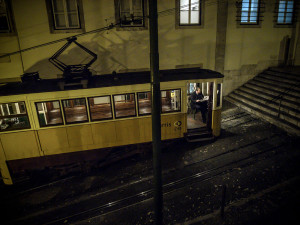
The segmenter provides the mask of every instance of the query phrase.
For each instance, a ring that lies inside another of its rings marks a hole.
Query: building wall
[[[265,8],[262,8],[262,14],[260,25],[257,27],[249,25],[246,27],[238,27],[236,20],[236,11],[235,0],[229,0],[227,34],[226,38],[225,69],[224,73],[225,77],[225,95],[240,86],[260,72],[271,66],[277,66],[280,62],[281,56],[281,47],[284,37],[288,35],[290,37],[292,32],[292,28],[282,28],[274,27],[274,13],[275,1],[265,1]]]
[[[291,35],[293,28],[274,28],[274,12],[275,0],[266,1],[265,11],[263,15],[263,20],[259,28],[241,28],[237,27],[236,7],[235,0],[228,0],[228,11],[225,52],[224,67],[225,80],[224,85],[224,91],[225,95],[241,85],[256,74],[270,66],[276,66],[280,57],[280,45],[286,35]],[[159,45],[160,69],[200,66],[207,69],[215,70],[215,59],[217,28],[217,1],[211,0],[206,0],[204,7],[204,24],[202,28],[186,29],[176,29],[175,24],[175,0],[158,1]],[[94,52],[98,55],[98,59],[91,67],[93,74],[107,74],[113,71],[120,72],[124,71],[149,69],[149,30],[129,31],[122,31],[115,28],[112,29],[79,37],[78,42]],[[0,36],[0,53],[4,54],[16,51],[27,48],[71,36],[77,33],[68,33],[54,34],[50,32],[45,0],[11,0],[16,28],[18,36]],[[32,72],[39,71],[41,78],[55,78],[63,73],[50,64],[48,60],[66,41],[38,48],[8,57],[0,59],[0,81],[6,81],[18,79],[25,72]],[[114,0],[82,0],[86,32],[103,27],[115,22],[115,16]],[[70,47],[63,56],[69,63],[79,63],[86,59],[77,49]],[[168,12],[160,13],[166,9]]]

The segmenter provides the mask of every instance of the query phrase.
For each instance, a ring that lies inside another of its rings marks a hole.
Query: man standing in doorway
[[[207,101],[204,100],[204,97],[201,91],[200,87],[197,87],[195,91],[191,94],[191,107],[192,109],[196,109],[196,114],[197,112],[197,111],[201,111],[201,112],[203,123],[206,123],[206,119],[207,105]]]

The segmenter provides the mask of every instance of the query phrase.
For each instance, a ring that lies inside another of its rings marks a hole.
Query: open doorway
[[[210,129],[211,120],[212,104],[213,82],[204,82],[200,83],[187,83],[187,100],[188,104],[187,117],[187,127],[188,131],[204,129]],[[194,100],[198,100],[196,103]],[[196,93],[197,95],[197,99],[196,98]]]

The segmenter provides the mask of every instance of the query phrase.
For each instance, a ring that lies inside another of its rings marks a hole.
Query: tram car
[[[15,174],[30,170],[48,168],[54,165],[65,165],[77,161],[89,160],[95,158],[105,160],[112,149],[122,146],[128,146],[152,142],[151,122],[151,100],[150,71],[146,72],[116,73],[105,75],[91,76],[86,89],[75,86],[66,87],[64,91],[59,88],[59,79],[40,80],[0,84],[0,164],[2,179],[5,184],[13,184]],[[222,99],[222,89],[223,75],[213,71],[197,68],[164,70],[160,71],[161,89],[161,140],[166,140],[189,137],[191,141],[200,141],[196,137],[203,132],[209,132],[214,138],[220,135]],[[197,86],[201,87],[208,104],[208,119],[205,125],[201,120],[201,112],[194,115],[189,105],[189,95]]]

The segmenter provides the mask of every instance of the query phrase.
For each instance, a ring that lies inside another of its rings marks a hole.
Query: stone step
[[[250,89],[246,87],[242,87],[234,91],[237,93],[250,99],[253,99],[260,103],[260,104],[268,106],[274,109],[277,113],[280,106],[280,112],[284,112],[293,116],[300,120],[300,105],[294,104],[291,102],[282,100],[279,107],[279,100],[275,101],[271,101],[274,99],[268,95],[264,93],[259,93],[256,91],[252,89]]]
[[[282,101],[280,102],[287,106],[293,107],[300,110],[300,98],[295,97],[291,96],[285,96],[285,93],[272,92],[274,91],[267,89],[262,90],[264,91],[257,91],[256,86],[254,85],[246,85],[246,84],[241,87],[241,88],[249,90],[249,92],[254,93],[252,94],[258,95],[263,97],[268,101],[270,101],[277,102]]]
[[[248,94],[232,92],[234,93],[231,93],[230,97],[234,98],[246,104],[258,109],[275,117],[278,117],[278,114],[280,119],[285,120],[294,125],[300,127],[300,120],[293,116],[281,111],[279,112],[273,108],[269,105],[263,104],[259,101],[256,98],[255,100],[250,98],[246,95]]]
[[[253,80],[255,80],[262,81],[262,82],[274,85],[278,87],[285,88],[287,92],[288,91],[292,91],[291,90],[300,92],[300,84],[298,83],[293,84],[293,85],[283,82],[276,81],[274,77],[274,79],[270,79],[265,77],[260,76],[256,76]]]
[[[265,72],[258,75],[258,77],[261,77],[266,78],[272,80],[274,80],[278,82],[278,81],[282,83],[285,83],[290,85],[294,85],[298,83],[299,85],[300,81],[300,80],[295,79],[287,77],[277,76],[271,75],[273,74],[267,74],[269,73]]]
[[[291,95],[282,91],[278,90],[270,89],[262,84],[257,82],[251,82],[251,81],[245,84],[244,85],[244,86],[252,89],[260,93],[266,93],[275,97],[277,96],[281,96],[282,98],[283,99],[291,101],[296,103],[300,105],[300,95],[299,93],[299,97]],[[271,87],[272,86],[268,87],[271,88]]]
[[[295,97],[296,98],[300,97],[300,92],[298,92],[294,90],[289,90],[285,88],[279,87],[268,83],[263,80],[256,79],[252,79],[246,84],[251,84],[259,86],[263,88],[272,90],[282,92],[284,92],[286,96],[287,94]]]
[[[300,128],[282,119],[265,112],[257,108],[247,104],[248,103],[243,102],[238,99],[234,98],[235,97],[231,95],[225,97],[226,100],[236,105],[253,114],[281,128],[285,130],[289,133],[294,134],[298,136],[300,136]]]
[[[292,80],[299,81],[300,83],[300,78],[299,74],[295,75],[297,74],[293,74],[280,72],[268,70],[263,72],[265,74],[271,75],[275,77],[287,78]]]
[[[291,67],[271,67],[267,70],[270,71],[279,73],[290,74],[288,75],[298,76],[299,78],[300,74],[300,68],[298,65],[297,68],[294,66]]]

